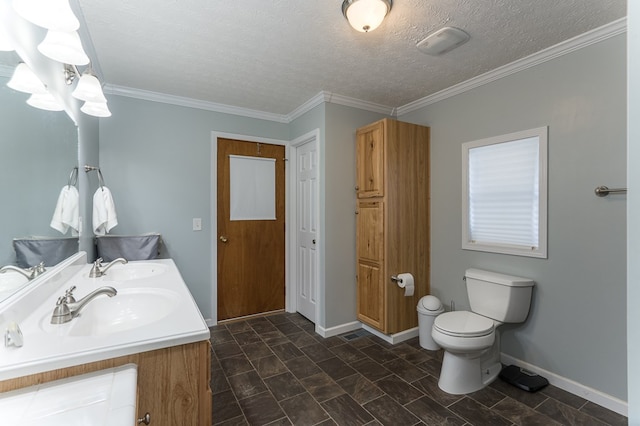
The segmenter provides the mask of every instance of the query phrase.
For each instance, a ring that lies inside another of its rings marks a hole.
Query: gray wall
[[[15,264],[15,254],[12,244],[12,239],[18,237],[38,236],[61,237],[60,233],[49,226],[60,191],[67,183],[70,172],[77,163],[77,143],[78,139],[76,126],[65,112],[54,112],[37,109],[26,104],[28,94],[14,91],[5,85],[9,78],[0,76],[0,195],[2,202],[0,213],[0,265]],[[70,237],[70,231],[66,236]]]
[[[640,262],[640,219],[640,198],[637,193],[640,186],[640,170],[637,166],[640,156],[640,123],[637,119],[640,115],[640,3],[630,1],[628,5],[628,98],[628,109],[627,116],[637,118],[628,122],[628,185],[629,189],[628,202],[628,242],[627,265],[628,270],[627,289],[627,328],[628,336],[627,341],[628,347],[627,358],[629,383],[628,387],[629,425],[640,425],[640,384],[638,380],[640,376],[640,367],[637,362],[640,357],[640,312],[637,305],[640,301]]]
[[[593,191],[597,185],[626,186],[626,81],[625,36],[621,35],[604,41],[402,116],[402,120],[431,126],[431,230],[431,284],[433,293],[447,304],[453,299],[459,309],[468,308],[468,301],[462,279],[465,268],[481,268],[532,278],[536,283],[530,316],[524,325],[503,326],[502,350],[509,355],[626,401],[626,226],[626,196],[595,197]],[[461,143],[541,126],[549,126],[548,259],[539,259],[461,250]]]
[[[212,259],[211,240],[211,195],[212,187],[211,164],[211,132],[216,131],[284,140],[288,139],[288,126],[284,124],[117,96],[109,96],[109,106],[113,114],[109,119],[100,120],[99,131],[100,148],[99,159],[106,184],[112,191],[118,216],[118,224],[110,234],[125,235],[158,232],[163,235],[164,256],[173,258],[205,318],[211,318],[211,264],[216,262]],[[202,232],[192,231],[192,220],[196,217],[202,218]]]

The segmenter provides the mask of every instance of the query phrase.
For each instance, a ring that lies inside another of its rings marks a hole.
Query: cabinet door
[[[357,258],[360,260],[366,260],[381,263],[383,259],[384,237],[383,217],[384,209],[382,200],[376,202],[359,202],[358,207],[356,236],[357,240]]]
[[[384,155],[384,141],[383,122],[379,122],[372,125],[364,127],[358,130],[356,135],[357,145],[356,151],[357,153],[357,194],[358,198],[364,198],[382,196],[384,192],[384,171],[383,167]]]
[[[359,261],[358,268],[357,303],[358,307],[358,319],[384,332],[385,331],[384,308],[382,271],[380,265],[376,264],[371,264]]]

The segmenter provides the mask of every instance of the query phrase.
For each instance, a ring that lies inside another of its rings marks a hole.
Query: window
[[[524,131],[466,143],[462,145],[462,172],[463,196],[462,249],[474,250],[543,258],[547,258],[547,126]]]

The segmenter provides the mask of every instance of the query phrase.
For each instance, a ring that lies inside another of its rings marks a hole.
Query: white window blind
[[[538,257],[546,257],[546,128],[474,142],[463,145],[466,172],[465,210],[463,228],[463,248],[512,254],[520,254]],[[545,130],[541,138],[540,130]]]

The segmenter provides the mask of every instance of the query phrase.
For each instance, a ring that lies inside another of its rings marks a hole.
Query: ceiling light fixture
[[[81,39],[76,31],[66,32],[68,31],[49,30],[45,38],[37,47],[41,53],[49,58],[62,63],[78,65],[86,65],[91,61],[83,49]]]
[[[342,9],[343,14],[353,28],[361,32],[367,32],[375,30],[381,24],[385,17],[391,9],[392,5],[392,0],[343,0]]]
[[[13,8],[21,17],[34,24],[47,29],[52,29],[62,31],[76,31],[79,27],[79,21],[73,12],[71,8],[68,0],[12,0]]]
[[[20,62],[16,68],[11,78],[7,84],[7,86],[17,91],[33,94],[43,94],[48,92],[45,86],[42,82],[31,69],[30,67],[23,62]]]
[[[417,48],[422,52],[429,55],[436,56],[450,51],[468,41],[471,37],[466,32],[460,29],[452,27],[445,27],[431,34],[421,41],[416,44]]]

